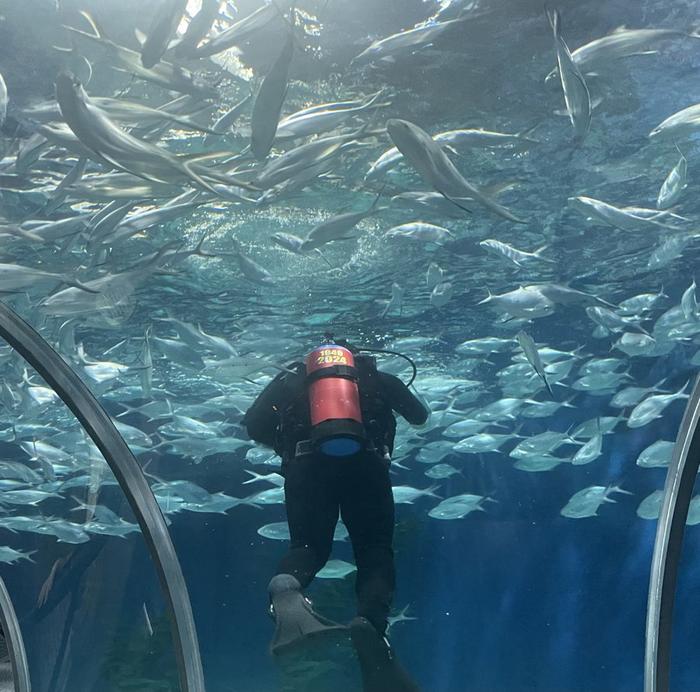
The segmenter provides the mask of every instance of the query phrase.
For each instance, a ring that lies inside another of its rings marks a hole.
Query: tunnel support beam
[[[4,581],[0,578],[0,623],[2,627],[7,648],[9,654],[15,692],[30,692],[31,688],[29,671],[23,639],[16,613]]]
[[[644,684],[644,692],[668,692],[670,676],[670,654],[673,610],[678,570],[687,515],[694,485],[700,464],[700,430],[697,425],[700,418],[700,378],[698,378],[689,399],[676,440],[666,479],[653,552],[648,600],[646,628]]]
[[[165,520],[139,464],[115,427],[110,417],[78,376],[54,349],[28,324],[6,305],[0,302],[0,335],[35,369],[72,411],[102,453],[123,491],[139,524],[160,580],[171,624],[182,692],[205,692],[201,660],[193,614],[184,578]]]

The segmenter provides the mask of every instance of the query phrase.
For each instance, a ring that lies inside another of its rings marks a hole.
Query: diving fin
[[[387,641],[383,638],[366,618],[359,616],[352,620],[349,626],[352,640],[360,666],[364,692],[420,692],[420,688],[410,677],[397,661]]]
[[[303,647],[304,644],[322,639],[347,639],[348,626],[339,624],[316,613],[301,592],[301,583],[291,574],[277,574],[270,582],[268,588],[271,604],[271,609],[276,621],[276,627],[270,647],[271,654],[275,656]]]

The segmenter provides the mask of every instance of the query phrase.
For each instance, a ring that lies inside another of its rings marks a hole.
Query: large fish
[[[566,107],[577,141],[583,140],[590,127],[592,109],[589,91],[586,83],[578,67],[574,61],[567,45],[561,35],[560,16],[557,10],[546,8],[547,16],[553,31],[557,56],[558,69],[564,95]]]
[[[667,118],[658,125],[650,132],[649,137],[651,138],[675,140],[680,137],[686,137],[692,135],[700,129],[700,103],[688,107],[677,112]]]
[[[216,194],[216,190],[195,171],[190,163],[153,144],[141,140],[124,131],[108,118],[104,112],[92,104],[87,94],[79,83],[66,73],[60,73],[56,81],[57,98],[62,115],[70,128],[83,145],[89,149],[97,160],[110,166],[156,182],[168,182],[173,178],[187,180]],[[207,175],[228,184],[236,184],[233,179],[206,171]]]
[[[379,107],[380,104],[375,104],[382,92],[378,92],[359,105],[347,108],[340,107],[309,111],[290,115],[279,122],[276,134],[277,138],[297,138],[327,132],[336,128],[347,119],[372,107]]]
[[[174,123],[193,130],[214,134],[218,133],[217,130],[200,125],[189,117],[177,114],[161,108],[154,108],[141,103],[124,99],[118,99],[107,97],[92,97],[91,102],[102,110],[112,119],[133,125],[138,125]],[[62,120],[60,110],[56,102],[47,102],[23,109],[22,114],[31,119],[41,122]]]
[[[441,35],[447,29],[458,26],[472,17],[466,16],[457,19],[433,23],[424,23],[409,30],[403,31],[378,40],[374,42],[359,54],[352,59],[351,64],[370,63],[382,60],[391,61],[396,53],[418,49],[431,43]]]
[[[334,241],[351,239],[355,238],[354,229],[357,224],[364,219],[380,211],[378,204],[380,196],[378,195],[370,207],[360,212],[351,212],[335,215],[311,229],[307,235],[300,249],[304,252],[318,248],[325,244]]]
[[[529,146],[540,143],[528,137],[535,127],[531,127],[519,133],[505,133],[473,128],[452,130],[438,133],[433,136],[434,141],[446,146],[476,148],[492,148],[511,147],[518,150],[526,150]],[[376,179],[396,166],[402,159],[402,155],[395,146],[381,154],[378,159],[373,162],[365,176],[365,180]]]
[[[282,14],[277,2],[271,1],[232,25],[228,29],[213,37],[192,52],[192,57],[208,57],[221,52],[241,43],[255,33],[263,29]]]
[[[657,230],[663,228],[674,230],[680,230],[676,227],[659,221],[658,217],[645,217],[596,199],[583,196],[578,196],[568,200],[576,210],[590,218],[601,221],[622,230],[630,232],[637,232],[645,230]]]
[[[186,68],[161,61],[152,68],[145,68],[141,62],[141,57],[139,53],[118,44],[104,36],[102,31],[92,17],[86,12],[80,12],[92,27],[93,33],[86,32],[74,27],[64,26],[78,38],[99,46],[104,50],[114,69],[119,69],[129,72],[142,79],[158,85],[166,89],[205,98],[213,98],[217,96],[217,90],[213,87],[200,81]]]
[[[462,198],[470,198],[502,217],[518,223],[527,223],[496,202],[466,180],[456,168],[439,143],[435,142],[431,136],[417,125],[408,121],[399,119],[389,119],[386,124],[387,130],[393,142],[409,164],[415,169],[429,186],[459,206],[463,206],[458,202]]]
[[[654,54],[659,52],[651,47],[662,41],[684,38],[699,38],[697,34],[668,29],[628,29],[622,26],[610,34],[582,45],[571,53],[571,57],[582,74],[587,74],[600,71],[604,72],[609,66],[610,61],[632,56]],[[544,80],[549,81],[557,77],[558,69],[554,68]]]
[[[283,47],[272,67],[263,80],[254,103],[251,125],[251,149],[254,155],[259,161],[266,158],[272,146],[276,133],[282,107],[287,91],[288,72],[293,52],[294,42],[293,34],[290,29]]]

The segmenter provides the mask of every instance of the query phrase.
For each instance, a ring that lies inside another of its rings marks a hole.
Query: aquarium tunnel
[[[699,248],[700,18],[693,0],[280,0],[0,0],[0,692],[696,692],[700,687],[700,488],[700,306],[697,299]]]

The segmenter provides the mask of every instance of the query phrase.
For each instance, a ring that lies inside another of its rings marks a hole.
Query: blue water
[[[639,468],[638,454],[657,440],[674,441],[686,400],[675,401],[651,424],[631,429],[621,419],[593,463],[530,473],[515,468],[510,439],[499,452],[447,456],[461,474],[434,482],[415,456],[424,444],[442,439],[452,393],[440,389],[447,380],[474,379],[479,385],[454,384],[456,393],[480,392],[462,411],[469,416],[502,397],[549,399],[537,379],[521,392],[496,376],[521,351],[517,345],[471,362],[455,348],[468,339],[528,332],[540,346],[579,352],[572,372],[554,385],[555,399],[573,401],[550,418],[503,417],[493,432],[531,436],[547,430],[563,432],[584,421],[622,412],[608,404],[615,391],[633,385],[676,391],[695,376],[696,333],[672,339],[666,355],[631,358],[613,347],[621,333],[594,334],[595,325],[582,304],[558,304],[552,315],[522,322],[480,300],[534,283],[565,284],[614,304],[640,293],[665,293],[640,325],[663,341],[653,325],[682,298],[696,275],[697,245],[691,239],[678,256],[651,268],[647,261],[665,238],[693,234],[698,213],[695,135],[664,142],[648,139],[649,132],[668,116],[696,102],[700,88],[700,40],[688,37],[659,43],[658,53],[610,61],[587,80],[594,107],[589,134],[577,145],[569,119],[552,113],[564,107],[560,83],[543,84],[555,60],[552,33],[540,3],[487,0],[477,4],[410,0],[388,3],[300,0],[296,5],[308,20],[293,59],[282,115],[319,103],[363,97],[381,90],[386,106],[349,122],[378,131],[335,161],[331,175],[266,206],[215,199],[179,218],[122,241],[97,258],[81,238],[73,247],[35,244],[3,234],[1,261],[65,273],[87,281],[130,266],[174,240],[191,249],[205,235],[204,249],[220,257],[190,257],[169,271],[149,275],[124,298],[105,292],[103,309],[76,316],[73,342],[58,331],[67,317],[46,312],[41,301],[65,286],[42,282],[3,299],[64,354],[113,417],[150,402],[138,379],[145,333],[178,340],[171,317],[226,339],[240,354],[286,364],[316,347],[326,330],[366,346],[391,348],[403,336],[434,340],[405,350],[419,366],[415,387],[434,409],[427,430],[399,427],[394,484],[425,488],[436,482],[441,499],[468,492],[493,499],[462,519],[441,522],[427,515],[438,501],[428,496],[397,506],[395,611],[416,619],[396,623],[388,633],[398,655],[426,692],[633,692],[642,688],[647,589],[656,522],[636,515],[640,501],[665,484],[666,468]],[[0,515],[0,544],[32,555],[1,567],[22,626],[36,692],[146,692],[179,689],[164,597],[139,531],[120,537],[93,534],[74,544],[34,530],[8,531]],[[274,624],[267,615],[267,584],[287,544],[258,535],[260,526],[285,520],[284,505],[239,506],[222,513],[171,511],[163,505],[192,602],[208,692],[271,692],[279,687],[267,648]],[[272,486],[245,481],[276,466],[255,464],[239,417],[276,370],[232,372],[216,361],[199,370],[176,362],[153,345],[153,400],[190,407],[221,396],[195,419],[224,426],[198,460],[163,445],[168,411],[154,419],[132,412],[118,418],[146,433],[148,448],[134,451],[152,483],[186,479],[211,492],[242,498]],[[30,0],[21,6],[0,2],[0,68],[11,99],[0,143],[0,176],[13,175],[17,140],[25,142],[33,129],[26,108],[53,97],[53,81],[62,62],[51,46],[72,44],[61,23],[88,29],[77,10],[88,7],[109,38],[138,51],[133,28],[147,31],[155,3]],[[431,134],[467,126],[510,133],[528,131],[537,143],[525,148],[459,150],[452,160],[469,181],[481,186],[514,183],[498,200],[528,222],[516,225],[475,204],[472,213],[415,212],[390,198],[427,187],[409,166],[398,167],[377,182],[363,180],[371,163],[393,143],[381,129],[388,118],[407,118]],[[83,462],[87,455],[78,426],[60,402],[36,403],[28,386],[42,383],[15,358],[1,351],[0,460],[18,460],[41,475],[49,464],[60,481],[79,475],[54,460],[34,459],[19,443],[45,441]],[[561,2],[562,35],[572,49],[621,27],[692,30],[697,21],[695,2],[645,0],[630,2]],[[75,159],[54,146],[31,167],[25,191],[0,177],[0,226],[97,212],[108,203],[75,193],[48,218],[41,209]],[[220,91],[219,99],[192,117],[205,126],[257,86],[273,61],[287,29],[279,20],[244,44],[230,74],[211,61],[186,63]],[[698,688],[698,527],[688,526],[679,578],[672,654],[672,692],[692,692]],[[580,195],[623,206],[654,208],[659,188],[679,157],[675,143],[688,161],[688,184],[672,211],[683,216],[676,231],[652,227],[630,232],[583,217],[568,200]],[[88,523],[87,510],[75,511],[76,501],[108,507],[132,525],[136,519],[107,471],[96,495],[79,486],[29,506],[0,502],[10,515]],[[274,232],[302,235],[331,214],[367,209],[380,192],[383,210],[359,223],[357,239],[324,245],[324,257],[289,254],[271,241]],[[448,22],[463,11],[474,15],[421,48],[365,67],[348,65],[370,43],[429,19]],[[112,69],[115,59],[82,45],[94,71],[86,93],[161,105],[176,95]],[[230,135],[213,143],[186,129],[172,128],[160,142],[171,151],[240,153],[250,141],[250,109]],[[308,592],[324,615],[347,622],[354,614],[353,574],[343,579],[316,579]],[[629,379],[607,391],[588,393],[571,388],[584,361],[621,357]],[[588,486],[623,487],[592,517],[574,520],[560,513],[573,494]],[[383,233],[411,220],[440,224],[454,235],[443,245],[391,240]],[[546,261],[517,266],[478,245],[489,237],[530,252],[544,245]],[[446,305],[434,307],[425,276],[431,261],[441,266],[454,292]],[[101,383],[92,378],[75,344],[81,343],[91,360],[117,361],[125,370]],[[274,280],[257,284],[241,274],[233,238]],[[382,315],[395,282],[405,289],[402,310]],[[381,358],[379,365],[408,378],[411,371],[395,359]],[[353,562],[349,542],[335,542],[333,557]],[[240,0],[237,17],[245,17],[263,3]],[[197,352],[207,360],[221,359],[202,343]],[[554,453],[569,460],[577,447],[566,446]],[[85,183],[104,171],[92,162]],[[271,157],[293,146],[277,141]]]

